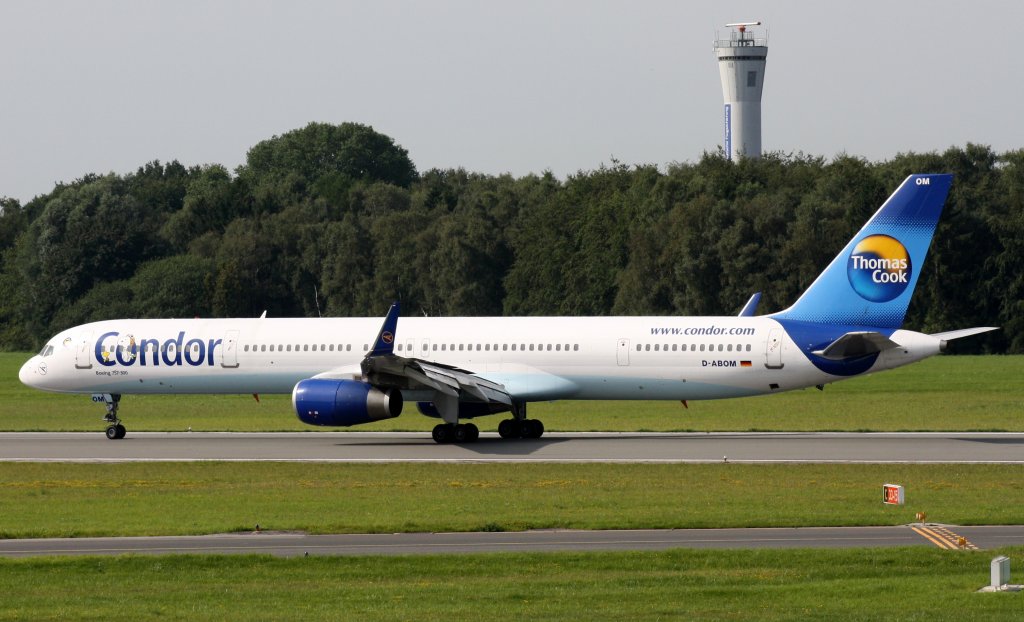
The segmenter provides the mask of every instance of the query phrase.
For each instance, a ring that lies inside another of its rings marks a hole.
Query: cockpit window
[[[54,348],[53,346],[48,344],[44,346],[38,355],[41,357],[47,357],[53,354]]]

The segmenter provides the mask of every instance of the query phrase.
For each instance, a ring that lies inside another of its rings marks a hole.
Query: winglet
[[[738,317],[752,317],[755,313],[761,298],[761,292],[756,292],[751,297],[740,312]]]
[[[384,320],[383,324],[379,333],[370,352],[367,353],[367,357],[389,355],[393,354],[398,315],[400,311],[400,303],[396,300],[391,306]]]

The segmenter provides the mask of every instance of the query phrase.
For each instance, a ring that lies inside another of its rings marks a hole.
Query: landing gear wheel
[[[544,434],[544,424],[539,420],[527,419],[522,422],[521,429],[522,427],[521,434],[523,438],[538,439]]]
[[[121,394],[93,394],[93,401],[104,401],[107,411],[103,419],[109,424],[105,432],[108,439],[115,440],[124,438],[126,434],[126,430],[118,416],[118,411]]]
[[[467,442],[476,442],[479,438],[479,429],[475,424],[469,423],[465,425],[467,433]]]
[[[433,428],[432,433],[433,440],[437,443],[442,444],[448,443],[452,441],[454,436],[454,427],[450,424],[438,424]]]
[[[518,421],[514,419],[506,419],[501,421],[498,427],[499,436],[504,439],[518,438],[520,435],[520,425]]]
[[[468,433],[465,425],[458,424],[454,426],[454,430],[453,439],[455,443],[464,443],[468,441]]]

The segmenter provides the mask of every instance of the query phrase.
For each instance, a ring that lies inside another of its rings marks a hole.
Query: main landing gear
[[[109,423],[105,433],[107,438],[111,440],[123,439],[126,435],[126,429],[117,416],[121,394],[103,394],[93,396],[94,401],[104,401],[107,411],[103,420]]]
[[[518,403],[513,405],[512,411],[513,418],[503,420],[498,427],[498,432],[502,439],[540,439],[544,432],[544,424],[539,420],[526,418],[526,403]],[[472,423],[459,424],[453,423],[441,423],[434,427],[432,433],[433,440],[438,444],[453,443],[468,443],[477,441],[479,437],[479,429]]]
[[[440,444],[449,443],[464,443],[477,441],[479,437],[479,429],[473,423],[459,424],[442,423],[435,426],[432,432],[432,436],[434,441]]]
[[[544,425],[540,420],[530,419],[505,419],[499,424],[498,429],[499,436],[505,439],[513,439],[517,438],[532,439],[538,439],[544,434]]]

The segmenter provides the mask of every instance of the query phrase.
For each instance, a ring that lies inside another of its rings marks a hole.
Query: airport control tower
[[[733,162],[741,157],[757,158],[761,157],[761,100],[767,52],[767,35],[759,36],[749,29],[762,24],[758,21],[727,24],[728,38],[718,37],[714,43],[719,66],[724,98],[724,149]]]

